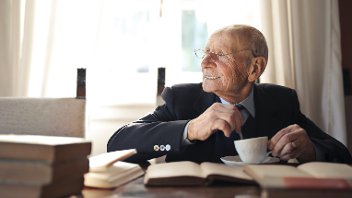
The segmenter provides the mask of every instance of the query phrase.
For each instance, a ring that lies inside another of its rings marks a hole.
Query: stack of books
[[[84,182],[84,174],[89,171],[89,165],[88,156],[91,152],[91,142],[82,138],[29,135],[0,134],[0,197],[6,198],[17,197],[48,197],[52,198],[59,197],[63,197],[71,195],[80,195],[83,188]]]
[[[137,164],[125,162],[121,161],[137,153],[136,149],[130,149],[126,150],[121,150],[107,153],[103,153],[89,158],[90,164],[89,173],[85,174],[85,187],[97,188],[110,189],[118,187],[139,177],[144,175],[144,170]]]

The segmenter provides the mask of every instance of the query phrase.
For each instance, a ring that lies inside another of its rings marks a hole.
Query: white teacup
[[[248,163],[260,163],[264,161],[266,159],[267,155],[267,148],[268,138],[269,137],[265,136],[263,137],[251,138],[247,139],[235,140],[234,143],[236,149],[239,156],[243,162]]]

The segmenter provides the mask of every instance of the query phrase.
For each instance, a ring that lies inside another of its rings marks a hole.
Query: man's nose
[[[203,59],[201,63],[201,65],[203,68],[210,67],[214,67],[215,65],[215,63],[212,58],[211,54],[206,54]]]

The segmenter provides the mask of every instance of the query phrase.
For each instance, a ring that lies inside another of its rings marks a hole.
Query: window
[[[258,0],[241,1],[225,0],[178,0],[144,0],[118,1],[110,0],[103,3],[97,39],[96,65],[92,65],[95,74],[105,70],[109,72],[109,77],[101,75],[93,78],[101,78],[105,85],[109,85],[116,93],[109,98],[115,98],[113,102],[154,103],[156,90],[156,75],[157,67],[166,67],[166,85],[187,82],[201,82],[200,61],[196,59],[193,52],[194,48],[200,48],[204,47],[208,37],[213,31],[223,26],[231,24],[251,24],[257,27],[260,26],[260,9]],[[101,93],[102,96],[108,93]]]
[[[44,96],[61,96],[68,92],[74,93],[74,89],[68,89],[75,81],[75,67],[87,67],[87,94],[92,104],[102,104],[106,105],[140,103],[155,104],[157,67],[166,67],[166,85],[188,82],[201,82],[200,61],[196,59],[193,52],[193,48],[203,48],[209,35],[215,30],[223,26],[231,24],[250,24],[260,29],[260,0],[254,0],[127,0],[73,0],[71,1],[54,1],[50,3],[36,3],[35,28],[32,65],[36,65],[31,73],[33,86],[42,83],[46,85],[44,90],[31,89],[34,97],[38,92],[42,92]],[[38,78],[34,75],[43,73],[43,65],[49,65],[47,73],[43,78]]]
[[[30,52],[32,56],[30,61],[29,96],[61,97],[66,96],[71,97],[75,95],[76,67],[87,67],[87,112],[89,125],[87,131],[87,138],[94,140],[95,145],[93,154],[105,152],[105,145],[112,132],[124,124],[136,119],[154,108],[156,102],[157,82],[157,67],[166,67],[166,85],[188,82],[201,82],[200,61],[196,59],[193,52],[194,48],[203,48],[210,34],[215,30],[228,24],[250,24],[260,29],[260,0],[112,0],[62,0],[58,1],[36,0],[33,16],[34,29],[32,41],[25,40],[32,45]],[[32,32],[26,36],[32,37]]]

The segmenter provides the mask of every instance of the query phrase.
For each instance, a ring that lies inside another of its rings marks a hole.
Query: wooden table
[[[111,190],[105,190],[85,188],[82,193],[84,198],[122,198],[127,197],[131,198],[135,197],[141,198],[139,197],[157,198],[166,197],[171,198],[175,197],[194,198],[200,197],[205,198],[225,198],[229,197],[234,198],[259,198],[261,190],[258,186],[252,185],[248,185],[220,184],[210,186],[190,187],[145,187],[143,183],[143,176],[133,181],[115,189]]]
[[[143,176],[120,187],[110,190],[106,190],[86,188],[82,191],[82,196],[77,197],[79,198],[141,198],[145,197],[150,198],[201,198],[352,198],[352,192],[335,191],[321,190],[289,190],[285,189],[279,190],[261,190],[259,186],[251,185],[239,185],[229,184],[221,185],[221,184],[209,186],[189,187],[145,187],[143,183]]]

